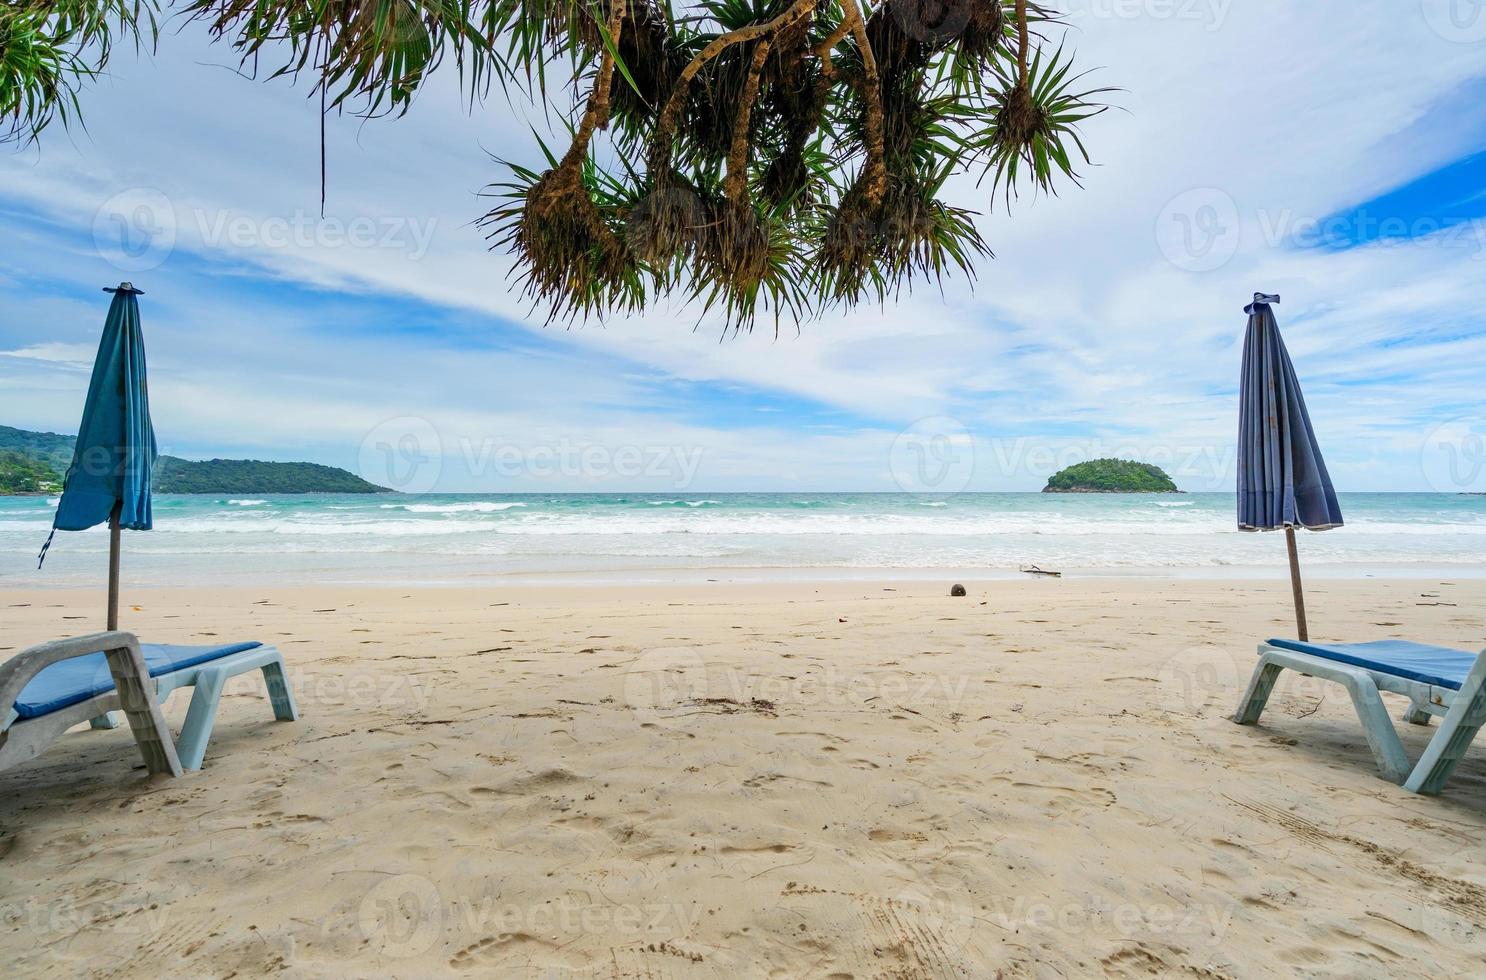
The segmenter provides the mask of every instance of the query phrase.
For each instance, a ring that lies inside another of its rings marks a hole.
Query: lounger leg
[[[189,769],[200,769],[215,720],[227,678],[216,671],[202,671],[197,677],[192,698],[178,742],[178,749],[182,765]]]
[[[1273,663],[1267,655],[1262,654],[1233,720],[1239,725],[1249,725],[1257,723],[1266,705],[1281,671],[1282,667]]]
[[[118,728],[119,723],[112,712],[105,712],[105,713],[91,719],[89,723],[91,728],[95,730],[112,730]]]
[[[282,660],[263,665],[262,672],[276,720],[283,721],[293,721],[298,719],[297,708]]]
[[[1370,748],[1383,777],[1395,783],[1402,783],[1408,775],[1410,769],[1406,752],[1392,723],[1376,685],[1366,678],[1351,677],[1343,681],[1351,696]]]
[[[183,770],[162,711],[155,697],[155,688],[137,644],[131,639],[128,646],[106,651],[106,656],[124,714],[150,774],[168,773],[174,776],[183,775]]]
[[[1412,725],[1429,726],[1432,716],[1424,707],[1421,702],[1413,701],[1403,715],[1403,720]]]
[[[1423,794],[1438,794],[1486,720],[1486,687],[1478,683],[1475,692],[1471,697],[1459,696],[1453,703],[1437,731],[1404,785],[1410,791]]]

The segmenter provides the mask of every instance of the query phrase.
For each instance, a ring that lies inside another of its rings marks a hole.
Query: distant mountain
[[[29,431],[0,425],[0,451],[12,451],[41,462],[59,474],[64,473],[72,461],[76,437],[53,433]]]
[[[1051,477],[1043,493],[1180,493],[1173,480],[1159,466],[1130,460],[1110,459],[1097,459],[1070,466]]]
[[[391,492],[342,469],[313,463],[215,459],[204,461],[192,461],[170,456],[159,457],[154,474],[154,489],[156,493],[221,494],[329,493],[344,494]],[[0,426],[0,494],[56,492],[73,455],[76,437]]]
[[[154,474],[154,490],[159,493],[204,494],[262,494],[327,493],[346,494],[391,492],[342,469],[308,462],[281,463],[250,460],[215,459],[204,461],[191,461],[163,455],[157,462]]]

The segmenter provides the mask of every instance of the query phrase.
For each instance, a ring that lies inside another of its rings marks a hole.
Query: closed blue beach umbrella
[[[117,629],[121,529],[148,530],[152,528],[151,483],[157,448],[149,412],[145,354],[137,296],[143,294],[127,282],[109,290],[114,295],[96,357],[72,461],[64,478],[64,487],[54,520],[53,529],[40,555],[43,560],[57,530],[80,531],[108,522],[111,530],[107,629]]]
[[[1285,530],[1300,640],[1309,640],[1295,534],[1297,527],[1320,531],[1343,526],[1342,514],[1316,438],[1293,365],[1281,337],[1272,308],[1280,296],[1257,293],[1245,312],[1249,314],[1241,376],[1237,482],[1238,527],[1244,531]]]

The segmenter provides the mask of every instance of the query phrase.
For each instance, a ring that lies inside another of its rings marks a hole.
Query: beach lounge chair
[[[131,633],[108,632],[47,643],[27,649],[0,666],[0,770],[35,757],[66,730],[86,720],[96,728],[116,727],[111,711],[123,709],[149,772],[180,775],[183,769],[200,769],[226,680],[252,670],[262,670],[275,717],[283,722],[297,719],[297,710],[285,674],[282,654],[277,649],[254,642],[220,646],[141,645]],[[195,688],[178,743],[173,743],[160,706],[172,691],[187,686]]]
[[[1381,775],[1415,793],[1438,794],[1486,719],[1486,650],[1478,654],[1398,640],[1342,644],[1329,644],[1273,639],[1259,646],[1259,660],[1233,721],[1239,724],[1256,724],[1283,668],[1340,683],[1348,689]],[[1416,764],[1412,767],[1380,696],[1382,690],[1404,695],[1410,702],[1403,716],[1409,723],[1428,726],[1433,715],[1442,717],[1441,725]]]

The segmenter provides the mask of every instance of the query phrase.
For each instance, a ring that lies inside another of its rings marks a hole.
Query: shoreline
[[[680,497],[585,495],[427,496],[383,502],[379,495],[218,499],[159,498],[156,503],[156,530],[124,537],[123,574],[128,586],[271,584],[448,587],[513,583],[555,587],[642,583],[660,586],[721,581],[860,581],[892,579],[946,583],[1013,580],[1031,565],[1081,578],[1203,580],[1287,578],[1284,541],[1279,537],[1238,531],[1226,495],[1033,494],[963,495],[945,501],[890,494],[829,495],[749,494]],[[1486,511],[1476,498],[1416,495],[1348,497],[1353,523],[1343,530],[1305,536],[1300,552],[1306,579],[1486,577]],[[50,530],[51,512],[34,499],[0,504],[0,587],[91,586],[106,566],[108,535],[104,529],[59,536],[40,571],[34,558]]]
[[[842,585],[902,584],[917,587],[975,583],[980,584],[1045,581],[1258,584],[1274,581],[1289,587],[1289,566],[1071,567],[1048,568],[1061,574],[1061,578],[1029,574],[1015,568],[788,567],[766,566],[654,566],[616,568],[473,571],[445,577],[398,574],[359,578],[289,571],[224,569],[220,577],[194,575],[191,583],[131,580],[126,552],[123,590],[127,592],[205,589],[252,591],[280,587],[387,590],[406,589],[448,590],[502,588],[555,588],[560,589],[619,588],[662,589],[697,586]],[[1350,565],[1302,564],[1304,583],[1471,581],[1486,581],[1486,564]],[[10,592],[85,591],[101,587],[107,570],[100,565],[96,581],[82,580],[74,570],[65,580],[47,581],[34,577],[18,581],[12,575],[0,576],[0,595]]]

